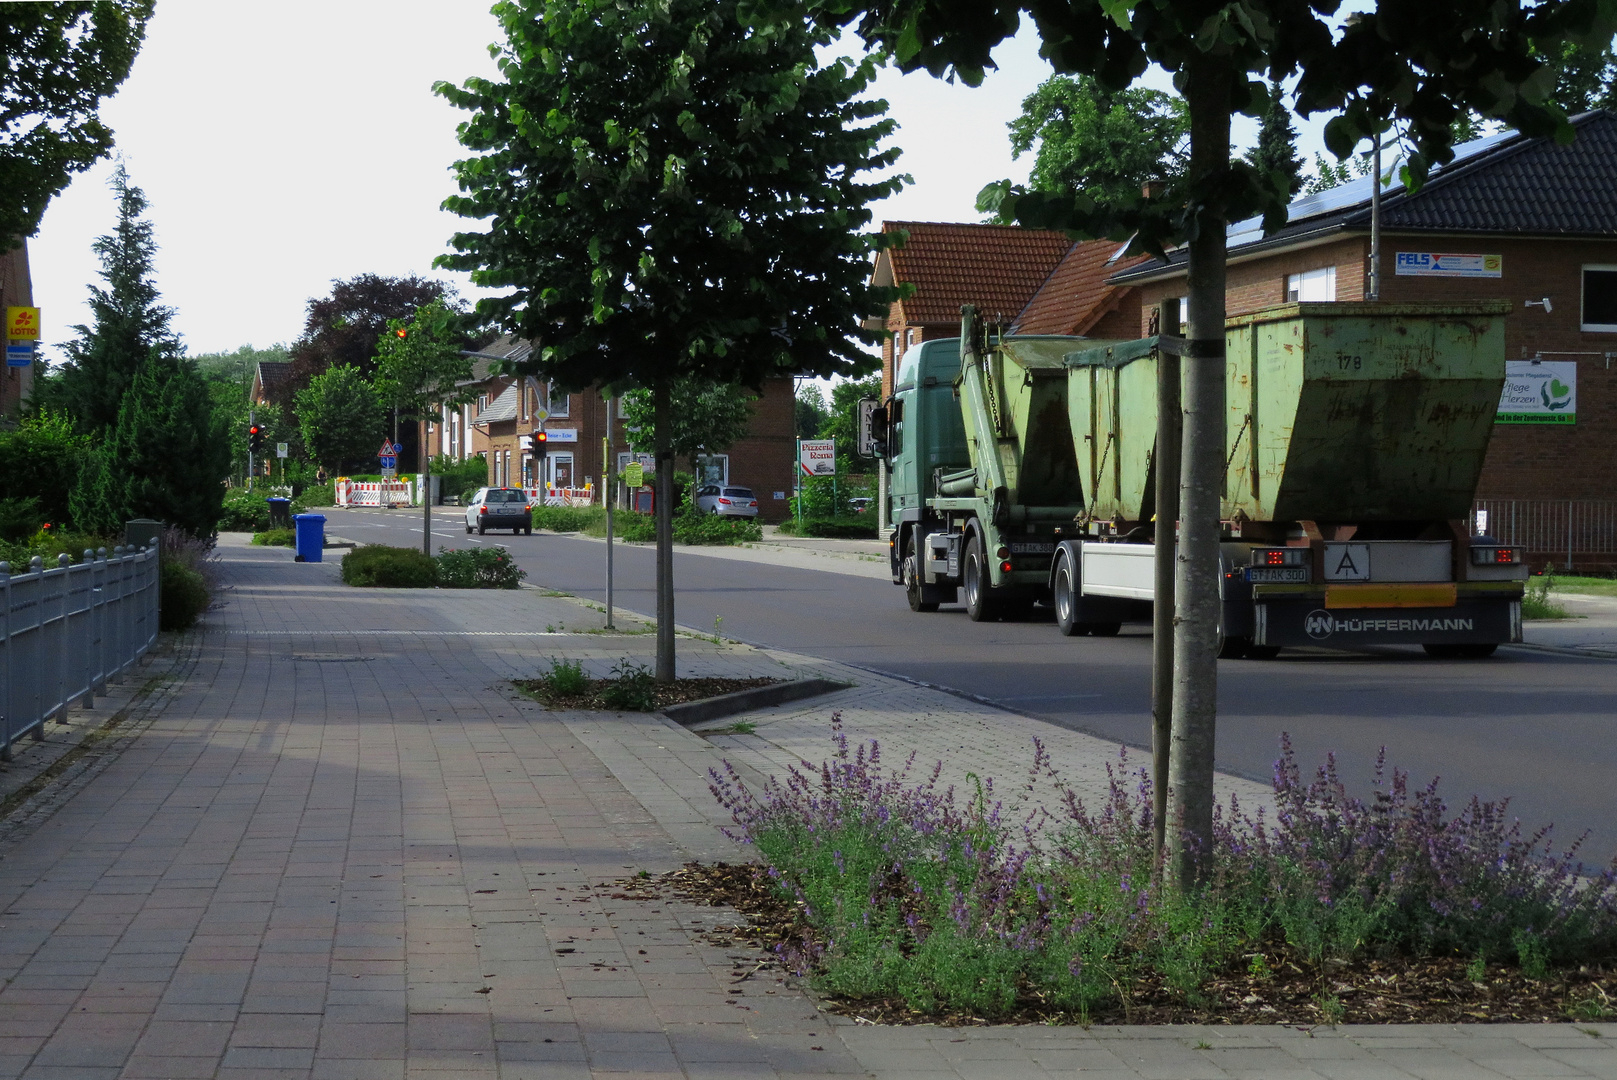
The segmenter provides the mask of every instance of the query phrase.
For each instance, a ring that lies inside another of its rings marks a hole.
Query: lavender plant
[[[1572,850],[1554,855],[1547,828],[1524,838],[1502,803],[1472,802],[1450,818],[1433,784],[1412,793],[1406,775],[1395,769],[1367,803],[1349,796],[1330,759],[1306,785],[1285,739],[1275,773],[1276,819],[1246,815],[1234,799],[1219,811],[1204,889],[1191,895],[1165,890],[1153,853],[1150,781],[1145,769],[1131,771],[1125,751],[1108,771],[1108,797],[1092,812],[1058,776],[1038,742],[1026,781],[1007,804],[989,780],[964,793],[940,785],[942,765],[918,775],[914,754],[897,769],[887,768],[876,740],[853,747],[834,713],[831,756],[817,768],[805,763],[752,792],[729,764],[711,773],[711,791],[733,816],[733,838],[756,847],[773,882],[800,905],[808,930],[796,944],[780,947],[782,960],[832,993],[856,997],[898,997],[920,1011],[966,1010],[986,1018],[1006,1014],[1023,998],[1081,1015],[1128,997],[1123,988],[1144,977],[1163,982],[1194,1003],[1207,979],[1254,954],[1281,952],[1316,963],[1373,953],[1486,955],[1541,970],[1549,963],[1617,954],[1617,881],[1612,870],[1588,879]],[[1041,784],[1054,787],[1051,812],[1031,797]]]

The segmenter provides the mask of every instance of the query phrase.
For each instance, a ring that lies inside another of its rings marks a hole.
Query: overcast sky
[[[332,281],[365,272],[446,277],[471,296],[465,277],[431,269],[460,220],[437,208],[454,189],[448,168],[460,154],[454,128],[462,115],[430,92],[434,80],[496,75],[487,47],[499,34],[486,0],[289,0],[269,5],[197,0],[162,0],[129,80],[103,108],[133,183],[146,190],[158,243],[157,278],[164,302],[176,309],[175,325],[193,354],[292,341],[300,332],[308,299],[328,292]],[[904,155],[899,166],[916,184],[876,207],[876,219],[973,221],[976,191],[1000,178],[1026,179],[1031,157],[1012,162],[1005,124],[1019,113],[1021,100],[1050,73],[1026,30],[999,54],[1001,68],[976,89],[885,71],[874,92],[890,101]],[[89,245],[114,224],[107,161],[75,180],[51,205],[30,248],[35,300],[41,308],[48,356],[89,316],[83,300],[99,269]],[[1237,141],[1251,141],[1255,128],[1238,123]],[[1305,157],[1318,141],[1305,135]]]

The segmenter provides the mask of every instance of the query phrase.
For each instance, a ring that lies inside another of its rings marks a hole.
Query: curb
[[[706,721],[823,695],[850,688],[854,684],[821,678],[807,678],[743,690],[700,701],[670,706],[660,711],[662,716],[683,726],[688,726]]]
[[[1521,642],[1504,644],[1504,648],[1520,648],[1545,653],[1591,659],[1617,659],[1617,649],[1582,649],[1570,647]]]

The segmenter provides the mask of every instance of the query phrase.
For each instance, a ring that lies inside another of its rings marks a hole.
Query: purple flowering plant
[[[1306,783],[1285,738],[1274,773],[1276,816],[1246,814],[1233,797],[1218,812],[1202,884],[1195,892],[1167,889],[1153,851],[1152,793],[1147,769],[1131,770],[1126,751],[1108,769],[1108,796],[1092,810],[1063,782],[1038,741],[1024,782],[1008,799],[974,775],[966,792],[941,784],[942,764],[918,772],[914,756],[890,769],[876,740],[854,746],[833,713],[831,755],[817,768],[805,762],[753,792],[729,763],[710,773],[712,793],[732,813],[732,838],[755,847],[772,881],[801,909],[807,932],[779,952],[788,966],[833,994],[897,998],[924,1012],[965,1009],[984,1018],[1007,1014],[1022,998],[1081,1015],[1126,998],[1123,987],[1152,976],[1194,1002],[1206,980],[1253,953],[1282,953],[1315,965],[1369,955],[1458,955],[1519,962],[1526,970],[1617,955],[1617,866],[1592,874],[1576,859],[1579,844],[1556,854],[1547,827],[1525,835],[1502,803],[1473,800],[1452,817],[1432,784],[1412,790],[1405,774],[1379,761],[1372,795],[1365,801],[1350,795],[1329,758]],[[1055,798],[1032,797],[1045,786]]]

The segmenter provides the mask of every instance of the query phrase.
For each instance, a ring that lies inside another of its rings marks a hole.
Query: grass
[[[1550,593],[1559,588],[1560,583],[1554,572],[1553,566],[1546,566],[1543,572],[1528,578],[1522,604],[1522,619],[1527,620],[1552,620],[1569,618],[1569,613],[1565,607],[1551,599]]]
[[[1617,597],[1617,578],[1592,577],[1571,575],[1556,575],[1554,579],[1554,588],[1562,592],[1601,596],[1610,596]]]

